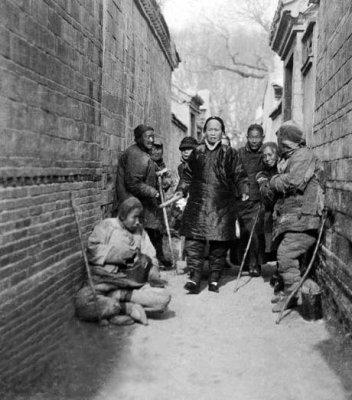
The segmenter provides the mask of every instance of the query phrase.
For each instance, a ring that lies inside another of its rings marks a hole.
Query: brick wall
[[[334,219],[332,226],[327,231],[320,259],[319,275],[325,291],[325,304],[328,315],[333,316],[346,325],[347,329],[352,329],[352,211],[351,207],[352,201],[352,31],[352,4],[350,0],[342,0],[338,2],[332,2],[328,0],[321,0],[320,4],[318,24],[319,28],[317,70],[315,124],[313,138],[313,144],[318,155],[323,160],[326,174],[326,205],[332,210]]]
[[[104,41],[102,111],[102,153],[103,189],[104,200],[107,204],[112,201],[112,197],[117,163],[119,153],[134,142],[133,130],[137,125],[144,123],[154,127],[156,135],[163,138],[166,148],[169,144],[171,107],[170,105],[171,89],[170,85],[172,69],[177,63],[177,56],[172,47],[166,52],[169,57],[161,56],[160,45],[164,46],[169,39],[169,33],[154,1],[147,0],[127,1],[105,0],[104,5]],[[159,34],[150,28],[153,19],[157,20],[153,22],[158,26]]]
[[[0,266],[0,372],[2,384],[32,378],[40,372],[64,335],[64,326],[74,313],[72,299],[84,276],[77,231],[69,195],[74,194],[79,212],[80,225],[85,239],[100,216],[100,206],[110,199],[117,154],[131,142],[131,128],[138,123],[148,121],[164,134],[170,126],[170,78],[175,56],[167,37],[157,33],[155,24],[164,25],[153,0],[124,1],[72,0],[68,1],[38,0],[34,1],[2,0],[0,4],[0,124],[1,136],[0,175],[0,227],[1,231]],[[154,25],[148,18],[155,16]]]

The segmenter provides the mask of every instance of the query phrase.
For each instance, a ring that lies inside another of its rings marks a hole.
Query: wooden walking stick
[[[261,210],[261,204],[259,208],[255,217],[254,223],[251,230],[250,235],[241,264],[239,272],[237,276],[235,290],[234,288],[234,292],[235,294],[238,290],[238,285],[244,265],[247,255],[249,249],[251,244],[252,239],[254,232]]]
[[[168,239],[171,255],[173,269],[174,267],[176,271],[176,265],[173,251],[171,234],[167,215],[167,211],[165,207],[162,208],[163,211],[163,215]],[[159,192],[161,201],[163,203],[165,202],[165,198],[164,193],[162,186],[162,175],[158,175]]]
[[[175,194],[172,198],[166,201],[162,202],[159,206],[159,208],[164,208],[174,203],[182,198],[183,196],[180,192],[179,194]]]
[[[99,311],[98,302],[97,296],[90,269],[85,249],[84,247],[82,234],[79,223],[78,216],[77,217],[78,212],[74,202],[74,197],[72,191],[70,194],[72,207],[73,209],[76,224],[79,236],[81,248],[88,280],[88,283],[93,294],[94,302],[96,311],[98,318],[99,323],[101,323],[101,316]]]
[[[276,321],[276,325],[277,323],[278,325],[283,318],[283,314],[291,300],[296,295],[298,291],[301,287],[306,279],[313,265],[321,240],[323,231],[327,218],[327,213],[325,210],[323,216],[319,233],[312,257],[308,266],[298,285],[297,286],[287,298],[282,308]]]

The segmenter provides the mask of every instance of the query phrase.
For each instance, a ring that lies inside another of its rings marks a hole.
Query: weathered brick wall
[[[171,111],[170,105],[171,91],[170,83],[173,63],[177,62],[176,55],[170,48],[170,59],[161,54],[160,42],[167,39],[169,34],[167,28],[155,2],[149,0],[127,1],[105,0],[104,5],[104,42],[102,112],[102,137],[103,183],[104,202],[111,203],[115,179],[115,174],[119,153],[134,142],[133,130],[137,125],[144,123],[154,127],[156,136],[163,137],[166,148],[169,140],[171,123],[170,121]],[[154,23],[158,25],[159,34],[150,29],[152,18],[157,19]]]
[[[79,212],[80,223],[85,239],[100,216],[100,207],[110,195],[117,155],[131,140],[131,127],[141,122],[148,121],[164,133],[170,125],[170,86],[171,64],[159,42],[143,11],[152,0],[104,1],[100,0],[38,1],[0,0],[0,129],[1,139],[0,222],[1,232],[0,269],[0,369],[1,384],[33,377],[40,371],[63,337],[65,324],[73,315],[73,296],[84,275],[76,225],[70,201],[70,193],[74,195]]]
[[[316,104],[315,123],[313,138],[313,144],[317,153],[323,159],[326,175],[326,205],[333,211],[334,222],[327,232],[322,251],[319,275],[325,289],[325,303],[328,315],[333,315],[348,327],[352,328],[352,178],[352,27],[352,4],[350,0],[343,0],[336,2],[321,0],[320,5],[318,25],[319,25],[317,71]]]

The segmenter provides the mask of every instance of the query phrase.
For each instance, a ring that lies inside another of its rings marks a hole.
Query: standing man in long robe
[[[144,125],[139,125],[134,130],[135,143],[126,149],[120,158],[117,172],[116,195],[119,205],[127,198],[134,196],[142,203],[144,210],[144,218],[143,225],[149,236],[156,250],[158,261],[163,265],[167,262],[163,254],[161,245],[162,243],[163,219],[162,210],[158,207],[159,195],[157,175],[157,166],[150,156],[154,142],[154,128]]]

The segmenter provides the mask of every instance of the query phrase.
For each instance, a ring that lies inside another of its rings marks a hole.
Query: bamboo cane
[[[163,211],[163,215],[168,239],[171,255],[173,269],[174,267],[176,271],[176,265],[173,251],[171,234],[167,215],[167,211],[165,207],[162,208]],[[159,191],[161,202],[163,203],[165,202],[165,198],[164,193],[162,186],[162,175],[158,176]]]
[[[247,255],[249,248],[251,244],[252,239],[254,232],[261,210],[261,206],[260,206],[255,217],[254,223],[251,230],[250,235],[241,264],[239,272],[237,276],[235,290],[234,288],[234,292],[235,294],[238,290],[238,286],[239,280],[241,276],[244,265]]]
[[[313,265],[320,243],[322,236],[323,231],[327,218],[327,214],[325,211],[324,213],[315,248],[312,257],[308,266],[298,285],[287,298],[282,308],[276,321],[276,325],[277,323],[278,325],[283,318],[283,314],[291,300],[296,294],[303,284],[306,279]]]
[[[74,197],[72,191],[70,194],[72,207],[73,209],[75,220],[80,241],[81,250],[83,257],[89,285],[91,290],[92,290],[94,301],[96,311],[98,318],[99,324],[101,321],[101,316],[99,311],[98,302],[97,296],[93,281],[86,253],[83,242],[82,232],[81,231],[77,214],[77,209],[74,203]]]
[[[175,194],[172,198],[166,201],[162,201],[162,202],[159,206],[159,208],[164,208],[170,205],[179,200],[183,197],[182,194]]]

